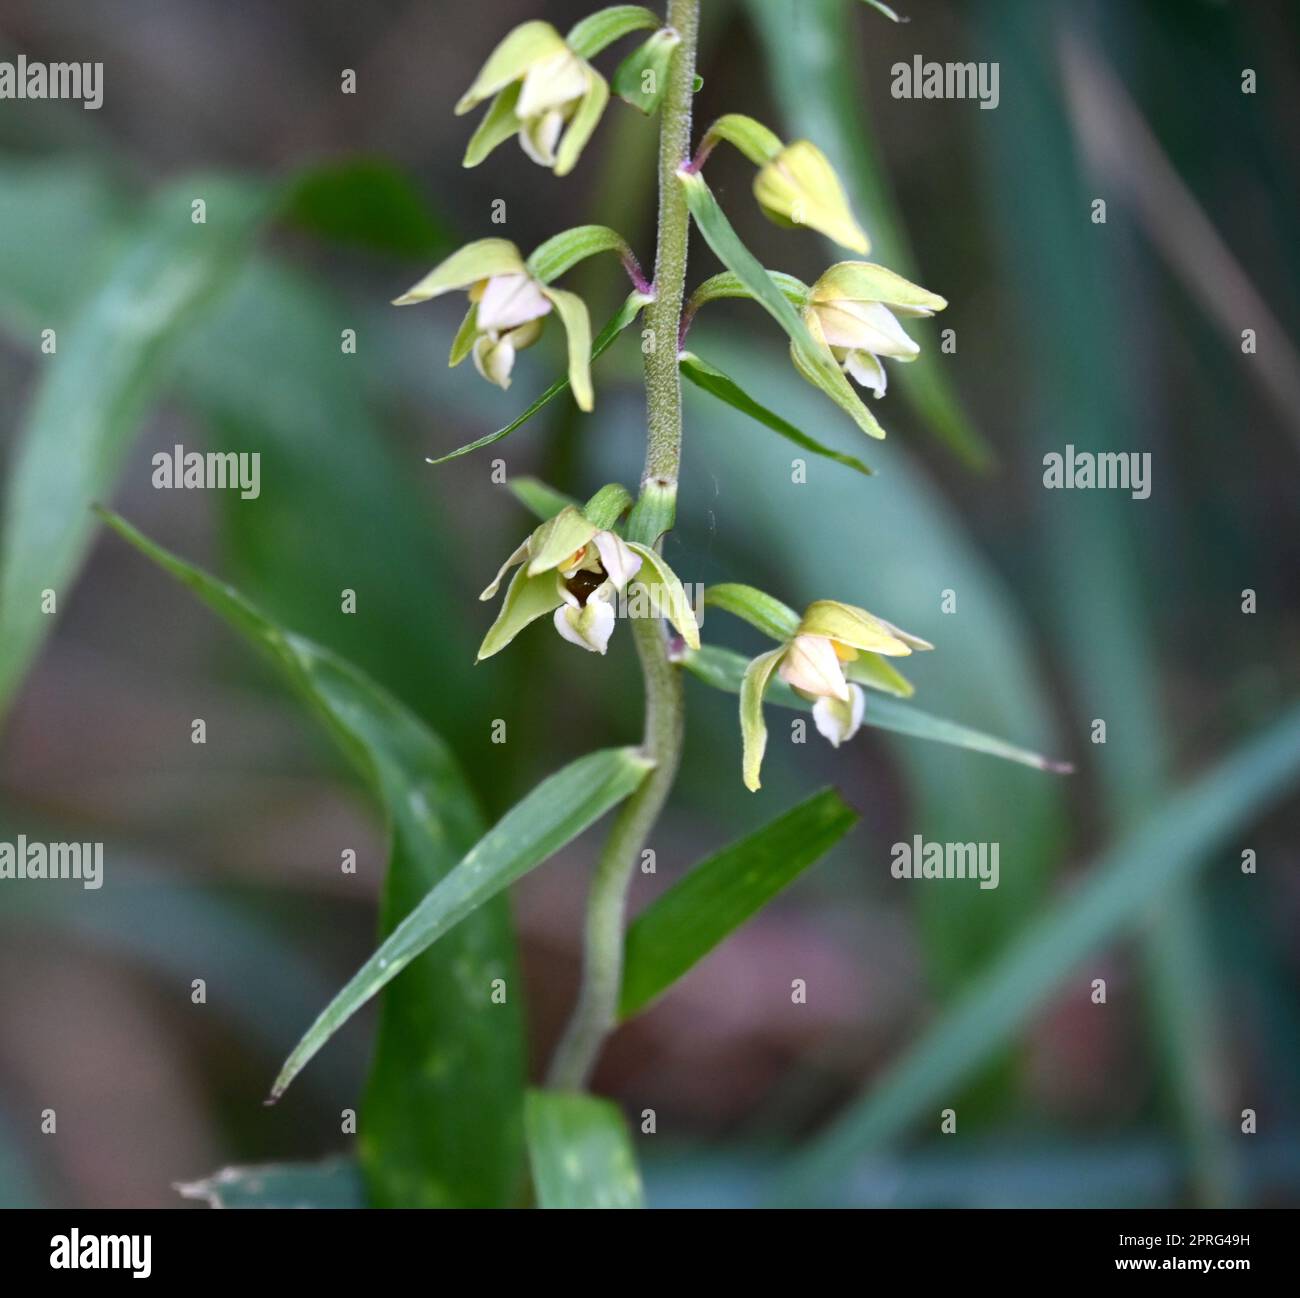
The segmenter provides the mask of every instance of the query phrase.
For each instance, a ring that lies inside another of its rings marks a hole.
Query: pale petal
[[[865,708],[865,695],[863,690],[855,684],[850,684],[848,701],[826,697],[817,698],[813,706],[813,719],[818,732],[836,748],[853,737],[861,725]]]
[[[549,168],[555,164],[557,147],[564,127],[565,118],[562,110],[557,109],[519,123],[519,142],[526,155],[536,164]]]
[[[515,111],[520,118],[526,120],[576,101],[586,93],[588,86],[587,68],[585,62],[566,48],[532,64],[524,77],[521,92]]]
[[[877,357],[868,352],[851,350],[843,354],[843,368],[861,386],[872,390],[878,399],[885,394],[887,386],[887,377],[885,369]]]
[[[847,701],[849,697],[849,688],[832,642],[826,637],[800,634],[795,637],[778,668],[778,674],[786,683],[812,697],[833,697]]]
[[[635,553],[614,533],[607,531],[597,532],[593,539],[602,567],[616,590],[621,592],[632,578],[636,576],[642,565],[642,559]]]
[[[510,388],[510,377],[515,358],[515,349],[507,336],[501,339],[484,333],[475,343],[472,352],[475,367],[483,378],[504,390]]]
[[[509,557],[501,566],[494,579],[484,591],[479,596],[480,600],[489,600],[495,597],[506,574],[511,568],[523,562],[528,555],[528,540],[526,539]]]
[[[584,607],[579,608],[567,603],[555,611],[554,622],[556,629],[564,639],[588,651],[604,654],[615,626],[616,618],[615,608],[608,601],[593,594]]]
[[[842,301],[815,306],[815,311],[827,342],[833,347],[869,352],[876,355],[913,357],[919,353],[920,347],[906,333],[890,309],[880,302]]]
[[[485,332],[509,330],[541,318],[552,311],[552,304],[532,277],[522,273],[497,276],[490,278],[478,300],[477,324],[480,330]]]

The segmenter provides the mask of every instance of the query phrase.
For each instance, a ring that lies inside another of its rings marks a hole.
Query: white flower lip
[[[552,304],[535,280],[525,272],[495,276],[489,279],[478,302],[477,325],[483,333],[511,329],[543,317],[553,310]]]
[[[849,700],[845,702],[835,698],[823,697],[816,700],[813,706],[813,719],[818,732],[836,748],[853,737],[861,725],[865,709],[865,692],[857,684],[849,683]]]

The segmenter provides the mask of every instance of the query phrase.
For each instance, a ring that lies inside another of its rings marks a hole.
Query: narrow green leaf
[[[853,456],[831,449],[797,428],[750,396],[732,378],[687,350],[678,357],[682,375],[698,387],[737,409],[807,451],[853,469],[867,476],[872,476],[873,472],[864,462]]]
[[[509,489],[522,504],[540,520],[547,521],[567,507],[582,508],[579,502],[538,479],[526,477],[511,477],[508,481]]]
[[[739,583],[721,583],[705,589],[704,600],[706,607],[716,607],[746,621],[771,638],[783,643],[793,638],[799,627],[799,615],[782,602],[754,587]]]
[[[519,1112],[524,1078],[522,1027],[518,1007],[491,1006],[480,989],[515,972],[508,910],[500,903],[479,909],[446,945],[427,957],[383,999],[375,1062],[363,1110],[361,1156],[377,1203],[427,1206],[506,1204],[512,1194],[520,1154]],[[237,631],[269,655],[298,694],[312,706],[337,744],[385,805],[393,840],[381,905],[381,929],[390,932],[481,836],[482,824],[471,793],[445,745],[394,698],[338,656],[269,622],[233,589],[164,550],[115,514],[99,511],[112,529],[187,587]],[[447,1067],[447,1060],[460,1057],[461,1067]]]
[[[627,930],[620,1015],[624,1020],[640,1012],[838,842],[856,824],[859,815],[832,789],[824,789],[746,837],[700,863],[637,917]]]
[[[610,6],[581,20],[571,28],[565,37],[566,44],[580,57],[588,59],[623,37],[636,31],[658,28],[663,20],[645,6],[629,5]]]
[[[985,754],[1047,772],[1065,774],[1074,771],[1072,764],[1051,759],[1030,750],[1013,745],[980,731],[931,715],[895,699],[874,697],[868,700],[863,725]],[[731,693],[740,693],[749,661],[744,655],[716,646],[703,646],[700,651],[686,653],[682,660],[685,667],[710,686]],[[808,711],[812,705],[778,681],[772,681],[766,689],[764,702]],[[876,686],[876,679],[853,676],[864,685]],[[710,593],[719,587],[706,591],[706,604],[711,604]]]
[[[625,1122],[619,1108],[609,1101],[579,1093],[533,1090],[526,1096],[525,1119],[528,1147],[538,1205],[544,1209],[631,1209],[645,1207],[641,1179]]]
[[[62,609],[85,555],[93,525],[90,504],[110,493],[145,412],[163,384],[180,343],[214,305],[249,248],[259,221],[271,211],[271,192],[218,177],[194,177],[157,195],[143,224],[100,285],[87,291],[85,308],[67,330],[60,330],[58,355],[40,361],[47,369],[18,435],[7,483],[0,555],[0,713],[4,710],[56,619],[43,610],[43,591],[52,590]],[[192,222],[191,203],[196,195],[207,200],[207,224]]]
[[[778,322],[790,338],[795,362],[800,373],[834,400],[869,436],[884,437],[883,431],[853,389],[828,348],[818,344],[780,286],[750,252],[736,233],[701,175],[679,171],[678,180],[682,184],[690,211],[705,240],[724,265],[746,285],[755,298]]]
[[[350,1016],[425,950],[488,901],[552,855],[635,790],[654,764],[636,749],[602,750],[577,760],[548,778],[508,812],[458,863],[405,918],[318,1017],[284,1065],[274,1085],[271,1099],[281,1096],[297,1074]],[[485,1002],[488,984],[480,984]]]
[[[177,1183],[174,1187],[182,1198],[206,1202],[213,1209],[362,1209],[368,1206],[360,1167],[350,1158],[336,1157],[313,1163],[285,1163],[229,1167],[193,1182]]]
[[[518,417],[503,428],[438,458],[428,458],[427,463],[438,465],[472,452],[509,436],[570,386],[567,375],[553,384]],[[631,324],[644,306],[653,299],[644,293],[632,292],[616,314],[597,335],[591,350],[591,358],[593,362],[609,348],[621,332]]]
[[[549,284],[581,261],[600,252],[613,251],[622,254],[628,251],[627,242],[615,231],[603,225],[584,225],[561,232],[538,246],[529,256],[526,264],[533,276],[543,284]]]
[[[1005,1047],[1086,958],[1148,921],[1154,907],[1176,886],[1185,886],[1196,870],[1300,778],[1300,708],[1293,708],[1273,726],[1150,813],[1138,828],[1100,856],[1080,885],[1058,901],[986,971],[974,979],[956,1006],[930,1029],[791,1166],[782,1186],[783,1197],[810,1203],[831,1192],[858,1160],[902,1134],[918,1117],[955,1092],[995,1053]]]

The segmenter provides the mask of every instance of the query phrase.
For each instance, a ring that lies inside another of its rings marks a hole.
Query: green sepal
[[[622,484],[612,483],[603,487],[593,495],[581,509],[582,514],[600,531],[610,531],[619,519],[632,503],[632,496]]]
[[[568,354],[568,378],[575,402],[583,412],[590,412],[595,404],[590,375],[592,344],[590,320],[586,305],[580,297],[569,291],[549,287],[544,290],[546,296],[552,303],[566,331]]]
[[[635,5],[615,5],[599,11],[581,20],[571,28],[564,39],[571,50],[583,58],[590,58],[624,36],[636,31],[660,27],[662,19],[646,7]]]
[[[668,72],[673,52],[681,42],[680,34],[670,27],[656,32],[622,61],[612,80],[612,91],[625,102],[648,116],[657,111],[667,90]],[[646,73],[650,73],[653,89],[646,91],[645,85]]]
[[[609,86],[603,77],[593,69],[588,70],[588,88],[563,134],[556,155],[553,171],[557,177],[566,176],[572,171],[597,125],[609,98]]]
[[[449,358],[449,367],[455,367],[462,363],[472,350],[475,341],[478,335],[477,324],[477,303],[472,303],[457,332],[451,346]]]
[[[908,280],[891,269],[876,263],[857,261],[843,261],[832,266],[820,276],[809,292],[810,302],[833,304],[838,301],[880,302],[893,307],[931,313],[945,309],[948,304],[946,299]]]
[[[498,146],[518,133],[520,123],[515,111],[522,88],[522,82],[515,82],[507,86],[496,95],[468,142],[462,164],[466,168],[473,168],[485,160]]]
[[[722,583],[706,588],[704,595],[704,606],[718,608],[744,620],[764,634],[781,643],[787,643],[798,633],[800,620],[797,613],[779,600],[751,586],[738,583]]]
[[[464,114],[481,102],[524,76],[532,64],[563,51],[566,44],[555,28],[547,22],[535,20],[523,24],[508,33],[493,51],[469,89],[455,105],[456,116]]]
[[[565,601],[560,593],[558,580],[552,571],[530,577],[525,566],[516,570],[508,587],[497,617],[485,636],[476,656],[476,662],[480,662],[496,654],[509,645],[522,630],[534,621],[552,612]]]
[[[818,600],[808,606],[798,628],[799,633],[825,637],[859,650],[893,656],[907,656],[915,649],[933,649],[929,643],[906,632],[858,607],[831,600]]]
[[[658,585],[663,594],[663,614],[691,649],[698,649],[700,645],[698,625],[694,611],[677,576],[658,552],[641,543],[629,541],[628,545],[643,561],[642,571],[637,580],[644,586]],[[645,573],[648,568],[654,575],[653,583],[647,580]]]
[[[529,558],[526,567],[527,574],[534,576],[554,570],[569,557],[586,546],[600,529],[579,509],[565,508],[534,531],[529,543]]]
[[[534,278],[543,284],[549,284],[585,258],[607,251],[613,251],[622,254],[628,251],[628,245],[621,235],[606,226],[592,224],[575,227],[554,236],[537,247],[527,259],[526,266]]]
[[[915,694],[915,688],[893,665],[886,657],[876,653],[862,652],[856,659],[844,664],[845,674],[848,680],[899,698],[910,698]]]
[[[753,118],[742,114],[727,114],[715,121],[707,131],[702,142],[701,151],[706,152],[718,141],[724,141],[733,145],[756,166],[762,167],[781,152],[783,145],[779,137],[768,128]]]
[[[469,243],[448,257],[402,295],[393,300],[393,305],[407,305],[426,301],[451,291],[464,290],[481,281],[500,275],[524,273],[526,264],[513,242],[497,238],[489,238]]]
[[[784,645],[760,655],[749,663],[741,683],[739,710],[743,750],[742,764],[744,785],[752,792],[761,788],[760,772],[766,746],[767,732],[763,715],[763,699],[773,672],[788,648]]]

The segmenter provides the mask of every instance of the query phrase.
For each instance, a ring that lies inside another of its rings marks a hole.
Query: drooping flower
[[[802,316],[814,338],[827,346],[847,375],[879,397],[885,394],[887,380],[882,357],[909,363],[920,354],[920,346],[907,335],[897,317],[928,317],[947,306],[946,300],[878,264],[846,260],[828,269],[812,287]]]
[[[861,686],[850,677],[859,674],[864,682],[880,687],[885,678],[876,666],[860,674],[854,669],[861,656],[904,656],[933,646],[858,607],[834,601],[816,601],[808,607],[791,636],[776,648],[753,659],[746,670],[740,693],[744,782],[751,791],[760,788],[760,771],[766,744],[766,729],[761,706],[774,672],[803,699],[812,702],[815,728],[836,747],[852,738],[861,724],[867,703]]]
[[[871,243],[853,214],[847,195],[832,164],[818,147],[806,139],[785,144],[765,125],[744,114],[726,114],[713,123],[705,134],[690,169],[698,172],[719,140],[731,143],[759,168],[754,183],[754,193],[762,211],[774,222],[787,227],[808,226],[857,253],[867,254]]]
[[[479,598],[494,599],[509,572],[516,567],[495,622],[486,635],[477,655],[480,661],[504,649],[526,625],[550,613],[556,630],[564,639],[588,651],[604,654],[616,623],[615,601],[646,567],[662,595],[663,613],[693,646],[699,648],[698,630],[677,578],[653,549],[621,538],[613,526],[631,501],[625,489],[615,483],[602,489],[582,508],[569,504],[533,531],[511,554]]]
[[[468,244],[438,266],[393,303],[397,305],[417,304],[460,289],[468,292],[470,308],[452,343],[449,364],[454,367],[471,355],[478,372],[491,383],[508,389],[517,353],[534,343],[540,335],[545,318],[553,313],[559,317],[568,337],[569,379],[575,400],[582,410],[591,411],[594,401],[590,378],[591,328],[586,306],[578,295],[554,287],[532,271],[514,244],[504,239],[485,239]]]
[[[599,121],[610,95],[606,80],[570,46],[554,27],[543,21],[528,21],[515,29],[500,42],[454,110],[459,116],[491,97],[492,102],[468,146],[463,165],[476,166],[500,144],[515,134],[528,157],[562,177],[571,171]]]

